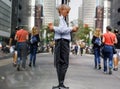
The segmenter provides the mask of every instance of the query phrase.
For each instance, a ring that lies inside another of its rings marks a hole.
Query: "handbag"
[[[32,45],[33,44],[36,42],[37,42],[37,38],[34,36],[32,36],[30,41]]]
[[[115,46],[113,46],[113,54],[116,54],[117,52]]]
[[[117,52],[115,46],[113,44],[113,54],[116,54]],[[111,42],[113,42],[111,38],[110,36]]]
[[[104,55],[104,45],[102,45],[100,49],[100,55],[103,59]]]

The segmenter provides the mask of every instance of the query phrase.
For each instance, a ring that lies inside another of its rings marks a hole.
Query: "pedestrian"
[[[13,66],[15,66],[16,68],[17,62],[17,56],[16,43],[17,41],[13,38],[15,38],[15,35],[19,28],[17,26],[15,29],[15,32],[11,32],[10,39],[9,40],[9,44],[10,52],[13,53]]]
[[[82,41],[80,44],[80,51],[81,57],[83,55],[83,51],[85,47],[85,42]]]
[[[54,56],[55,56],[54,61],[55,64],[58,77],[59,86],[58,84],[58,86],[54,86],[53,89],[64,88],[62,89],[67,88],[69,88],[64,85],[64,81],[67,70],[69,63],[69,54],[70,50],[69,45],[71,38],[70,32],[71,34],[71,32],[75,32],[79,29],[78,28],[77,26],[69,27],[68,26],[65,19],[68,15],[70,10],[70,7],[68,5],[64,4],[63,4],[59,6],[58,7],[59,17],[60,23],[59,21],[59,26],[53,26],[53,24],[51,23],[48,24],[49,30],[54,32],[55,47],[55,51]]]
[[[32,64],[34,68],[36,65],[36,55],[38,47],[38,43],[40,40],[38,31],[37,27],[34,26],[32,29],[30,40],[30,60],[29,65],[31,68]]]
[[[118,29],[115,29],[114,32],[117,38],[117,44],[116,42],[115,46],[117,53],[113,55],[113,61],[114,65],[113,70],[116,71],[118,70],[118,63],[120,59],[120,34]]]
[[[55,42],[53,41],[50,42],[51,53],[53,54],[54,52],[54,46]]]
[[[94,34],[92,38],[92,41],[94,53],[94,64],[95,64],[94,68],[97,69],[101,69],[101,63],[100,54],[101,42],[102,44],[101,37],[101,29],[97,28],[96,29],[94,32]],[[97,41],[98,39],[98,43]],[[99,42],[100,40],[100,44]]]
[[[76,42],[74,49],[75,51],[75,55],[79,54],[78,53],[78,46]]]
[[[102,42],[104,43],[103,52],[103,57],[104,61],[103,59],[104,63],[104,72],[106,75],[107,71],[107,61],[109,61],[108,64],[109,70],[109,74],[112,74],[113,62],[113,47],[116,42],[117,44],[117,39],[115,34],[111,32],[112,30],[110,26],[107,26],[106,29],[106,33],[103,34]]]
[[[28,31],[26,31],[23,27],[23,26],[18,27],[21,28],[16,32],[15,39],[16,41],[17,39],[17,50],[18,54],[17,57],[18,55],[17,62],[17,69],[18,71],[23,70],[25,70],[26,66],[27,52],[28,50],[27,45],[28,35]]]

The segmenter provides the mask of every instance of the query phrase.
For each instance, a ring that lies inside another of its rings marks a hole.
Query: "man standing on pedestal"
[[[59,85],[52,88],[55,89],[66,89],[67,87],[67,89],[69,88],[64,85],[65,74],[66,74],[69,63],[69,51],[70,51],[69,47],[69,43],[71,40],[71,34],[69,33],[74,32],[75,32],[79,29],[78,28],[77,26],[69,27],[68,26],[65,20],[65,19],[68,14],[70,10],[70,7],[68,5],[64,4],[61,5],[57,8],[59,13],[59,26],[57,27],[58,26],[53,26],[53,24],[51,23],[48,24],[49,30],[54,32],[55,34],[54,33],[55,47],[55,60],[54,60],[57,72],[58,79]]]

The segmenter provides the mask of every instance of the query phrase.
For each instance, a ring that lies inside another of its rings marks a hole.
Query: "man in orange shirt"
[[[112,74],[113,62],[113,47],[116,42],[117,44],[117,39],[115,34],[111,32],[112,30],[110,26],[107,26],[106,29],[106,33],[103,34],[103,38],[102,41],[104,44],[103,52],[105,53],[103,53],[104,57],[104,72],[106,75],[107,71],[107,61],[109,61],[108,64],[109,62],[109,74]],[[109,59],[110,60],[108,60],[108,59]]]
[[[15,40],[17,40],[17,45],[18,57],[17,62],[18,66],[17,64],[17,69],[18,71],[23,70],[25,70],[26,63],[27,55],[27,44],[28,36],[28,32],[25,30],[24,30],[22,26],[21,26],[19,30],[17,32],[15,36]],[[22,61],[22,66],[21,64]]]

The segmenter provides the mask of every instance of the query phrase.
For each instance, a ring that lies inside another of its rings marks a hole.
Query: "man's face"
[[[65,17],[68,15],[69,11],[70,10],[64,9],[62,10],[61,11],[61,15],[63,15]]]

